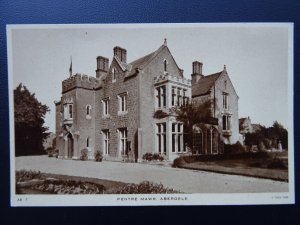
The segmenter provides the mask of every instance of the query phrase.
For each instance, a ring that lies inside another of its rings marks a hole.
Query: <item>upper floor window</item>
[[[157,106],[158,108],[162,107],[166,107],[166,87],[164,86],[159,86],[161,87],[157,87],[156,90],[157,94],[156,96],[157,102]]]
[[[223,93],[223,107],[224,109],[228,109],[228,94],[227,93]]]
[[[122,113],[126,113],[127,111],[127,93],[122,93],[124,94],[119,94],[118,96],[119,108],[119,112]]]
[[[188,102],[189,98],[187,95],[187,90],[183,89],[183,103],[185,106]]]
[[[172,103],[171,101],[172,106],[181,106],[182,104],[187,102],[188,98],[186,95],[187,95],[187,91],[188,90],[177,87],[173,86],[172,89]]]
[[[112,70],[112,82],[115,82],[116,80],[116,70],[114,67]]]
[[[64,119],[73,119],[73,104],[65,104],[64,107]]]
[[[225,130],[230,130],[230,118],[232,118],[228,115],[223,115],[222,120],[222,129]]]
[[[164,61],[164,72],[167,72],[167,65],[168,63],[166,59]]]
[[[109,98],[104,99],[102,100],[103,110],[103,116],[105,116],[109,115]]]

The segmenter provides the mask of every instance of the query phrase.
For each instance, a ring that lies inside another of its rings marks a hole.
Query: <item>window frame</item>
[[[166,108],[166,101],[167,103],[166,94],[166,85],[162,85],[157,87],[156,88],[156,94],[157,92],[156,98],[157,108]]]
[[[117,68],[113,67],[112,72],[112,83],[116,82],[116,69]]]
[[[123,128],[119,128],[118,130],[119,134],[119,151],[121,155],[121,156],[125,156],[126,154],[127,143],[128,137],[128,131],[127,127]]]
[[[223,109],[229,110],[227,109],[229,109],[229,105],[228,102],[229,104],[228,98],[229,94],[224,92],[223,93]]]
[[[118,112],[119,116],[121,114],[127,114],[128,112],[128,93],[126,92],[124,93],[118,94]]]
[[[183,134],[183,124],[181,123],[172,123],[171,134],[172,132],[172,153],[182,153],[186,152],[186,149],[183,144],[184,144]]]
[[[109,110],[109,99],[110,101],[109,97],[107,98],[102,99],[102,114],[105,118],[106,117],[110,115]]]
[[[66,103],[68,104],[64,104],[63,112],[63,116],[64,120],[73,120],[73,114],[74,112],[73,107],[73,103]]]
[[[103,154],[105,155],[109,155],[110,151],[110,145],[109,141],[110,137],[110,133],[108,129],[104,130],[102,130],[103,138],[103,151],[104,149]]]
[[[167,152],[166,141],[167,143],[166,136],[166,123],[156,123],[156,130],[157,146],[156,144],[157,152],[160,154],[164,154],[165,156]]]

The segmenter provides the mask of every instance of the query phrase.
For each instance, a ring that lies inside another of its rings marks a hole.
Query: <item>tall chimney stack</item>
[[[191,74],[192,78],[192,85],[196,84],[203,76],[202,71],[203,63],[202,63],[198,61],[194,61],[192,64],[193,68],[193,73]]]
[[[105,57],[101,56],[99,56],[96,58],[97,62],[96,77],[99,78],[100,78],[108,72],[109,63],[109,59]]]
[[[122,48],[118,46],[117,46],[113,48],[114,52],[114,56],[115,56],[122,62],[126,63],[127,53],[126,49]]]

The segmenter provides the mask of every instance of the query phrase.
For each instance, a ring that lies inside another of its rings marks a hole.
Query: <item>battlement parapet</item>
[[[83,74],[80,74],[78,73],[66,79],[62,82],[62,91],[63,93],[75,88],[83,88],[87,89],[92,90],[96,87],[98,87],[101,81],[98,79],[94,77]]]

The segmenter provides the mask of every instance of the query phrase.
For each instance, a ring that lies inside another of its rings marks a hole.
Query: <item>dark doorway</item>
[[[74,143],[72,135],[69,133],[67,137],[68,139],[68,158],[72,158],[73,154],[73,149]]]

